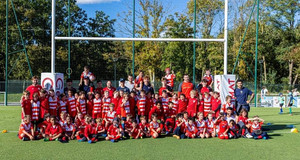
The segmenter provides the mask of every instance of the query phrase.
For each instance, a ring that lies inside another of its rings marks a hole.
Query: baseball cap
[[[125,80],[126,79],[122,78],[118,81],[123,82],[125,82]]]

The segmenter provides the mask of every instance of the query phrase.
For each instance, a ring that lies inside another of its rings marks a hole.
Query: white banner
[[[41,84],[42,88],[46,89],[48,91],[52,88],[55,92],[58,97],[62,92],[63,94],[64,84],[64,77],[63,73],[42,73],[41,76]]]
[[[236,76],[234,75],[215,75],[215,83],[214,87],[215,91],[219,92],[220,94],[221,102],[222,104],[226,103],[226,96],[230,95],[233,98],[231,99],[235,99],[234,94],[235,84]]]

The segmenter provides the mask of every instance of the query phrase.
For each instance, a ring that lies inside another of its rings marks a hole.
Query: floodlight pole
[[[135,76],[135,74],[134,76],[135,70],[135,41],[132,41],[132,75],[134,80]],[[133,26],[132,37],[135,38],[135,0],[133,0]]]
[[[255,54],[255,80],[254,85],[255,91],[253,92],[255,92],[254,96],[255,94],[254,98],[255,108],[257,105],[257,95],[256,97],[257,93],[257,66],[258,58],[257,60],[258,56],[258,42],[259,26],[259,0],[257,0],[257,10],[256,25],[256,39]]]
[[[224,73],[222,74],[227,75],[227,62],[228,50],[227,52],[228,45],[227,41],[228,37],[228,24],[227,26],[228,20],[228,0],[225,0],[224,15]]]
[[[195,86],[195,65],[196,65],[195,63],[196,59],[195,61],[196,57],[196,42],[193,42],[193,83]],[[196,0],[194,0],[194,20],[193,33],[194,31],[193,35],[193,38],[196,38]]]
[[[70,37],[70,0],[68,0],[68,37]],[[71,68],[70,63],[70,50],[71,48],[70,47],[71,43],[70,45],[70,40],[68,40],[68,70]],[[70,74],[68,74],[68,78],[70,78]]]
[[[51,73],[55,73],[55,4],[56,6],[55,0],[52,0],[52,21],[51,36]]]
[[[6,30],[5,35],[6,37],[5,52],[6,57],[5,62],[5,90],[4,105],[7,106],[8,88],[8,0],[6,0]]]

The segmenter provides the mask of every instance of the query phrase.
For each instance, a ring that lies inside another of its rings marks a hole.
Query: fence
[[[10,104],[19,105],[20,98],[22,94],[22,93],[28,86],[32,84],[33,83],[29,80],[9,80],[8,83],[8,103]],[[300,89],[300,84],[294,85],[295,86],[290,86],[287,84],[264,84],[261,86],[265,86],[268,90],[271,95],[274,96],[279,95],[277,94],[282,93],[285,95],[287,94],[287,90],[290,90],[295,88]],[[5,86],[5,81],[0,81],[0,103],[2,106],[4,102]],[[161,83],[158,81],[152,82],[155,92],[159,92],[158,91],[161,86]],[[252,82],[244,82],[244,86],[248,88],[253,91],[254,91],[254,83]],[[259,103],[261,103],[261,99],[260,92],[261,87],[259,85],[258,89],[257,98],[258,106],[263,106]],[[74,80],[73,82],[73,86],[74,88],[78,88],[79,80]],[[180,83],[179,81],[174,83],[174,91],[178,91],[178,86]],[[109,80],[104,80],[102,81],[103,87],[106,87],[106,82]],[[118,86],[118,82],[112,81],[113,85],[117,84]],[[94,85],[96,86],[96,84],[94,81]]]

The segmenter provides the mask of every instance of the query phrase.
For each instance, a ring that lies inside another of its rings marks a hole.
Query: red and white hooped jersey
[[[94,78],[94,74],[90,72],[86,73],[87,72],[82,72],[81,76],[82,80],[83,78],[87,78],[91,79],[92,75]]]
[[[32,115],[31,119],[34,121],[35,120],[39,120],[40,114],[39,116],[40,110],[40,101],[35,102],[34,100],[32,103]]]
[[[210,120],[206,120],[207,131],[210,132],[212,132],[215,127],[215,125],[212,119],[210,122]]]
[[[109,110],[109,104],[112,103],[111,98],[103,98],[102,112],[105,113],[107,113]]]
[[[160,126],[161,125],[157,122],[155,122],[151,121],[150,124],[150,129],[154,129],[155,130],[159,128]]]
[[[178,112],[179,102],[178,100],[172,98],[171,101],[173,104],[173,110],[177,113]]]
[[[250,125],[251,129],[252,132],[256,130],[260,130],[261,128],[261,124],[262,126],[263,122],[260,122],[256,124],[252,122],[251,123],[251,127]]]
[[[202,119],[201,121],[197,120],[196,121],[196,126],[199,132],[203,132],[206,127],[206,123],[205,120]]]
[[[225,102],[227,103],[223,104],[220,112],[222,113],[226,113],[227,108],[230,108],[230,106],[233,110],[234,108],[234,104],[233,103],[229,103]]]
[[[59,108],[60,112],[64,112],[67,113],[67,107],[66,109],[67,102],[65,101],[60,100],[59,103],[60,108],[59,106]]]
[[[106,117],[105,117],[111,124],[113,121],[113,120],[116,116],[116,112],[114,111],[109,111],[106,113]]]
[[[211,97],[210,96],[207,98],[204,97],[203,99],[204,105],[204,112],[210,112],[211,110]]]
[[[167,80],[167,85],[173,88],[174,86],[174,79],[176,78],[175,74],[168,74],[170,75],[165,75],[165,77]]]
[[[59,121],[59,125],[60,123],[61,127],[64,127],[65,123],[66,125],[66,120],[64,120],[60,119]]]
[[[78,105],[79,107],[80,112],[84,115],[86,115],[86,100],[84,99],[79,99]]]
[[[75,131],[76,129],[74,124],[68,124],[66,122],[63,126],[64,132],[66,132],[66,133]]]
[[[196,127],[195,124],[190,125],[189,123],[186,127],[186,130],[190,132],[195,132],[196,131]]]
[[[31,129],[33,129],[33,127],[31,123],[27,123],[27,124],[23,122],[20,124],[19,130],[19,134],[22,134],[23,131],[26,131],[27,133],[31,133]]]
[[[167,113],[168,109],[169,109],[168,105],[169,101],[169,98],[163,98],[162,96],[161,100],[164,112]]]
[[[146,99],[147,101],[146,97],[140,97],[138,100],[137,104],[138,108],[139,115],[140,114],[141,114],[145,115],[146,105]]]
[[[99,99],[94,98],[93,101],[93,113],[101,113],[101,106],[102,102],[100,97]]]
[[[49,104],[49,109],[52,110],[56,110],[58,105],[58,98],[56,96],[52,97],[51,96],[48,98]]]
[[[68,102],[69,112],[75,112],[76,110],[76,100],[74,96],[70,97],[68,97]]]
[[[204,78],[207,82],[207,85],[210,85],[211,84],[213,80],[213,76],[210,74],[211,75],[206,75],[206,73],[203,77],[203,80]]]
[[[126,117],[129,113],[130,115],[130,103],[131,102],[127,101],[126,102],[124,105],[124,110],[126,114]]]

